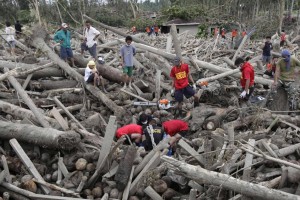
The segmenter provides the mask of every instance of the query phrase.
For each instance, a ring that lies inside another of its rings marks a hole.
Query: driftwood
[[[219,186],[222,185],[222,187],[229,189],[248,196],[259,198],[274,200],[280,200],[284,199],[291,200],[299,199],[299,197],[295,195],[284,192],[277,190],[268,189],[268,188],[257,184],[249,183],[245,181],[234,178],[228,175],[215,172],[204,169],[196,166],[190,165],[172,158],[166,156],[162,156],[162,159],[167,162],[178,168],[182,173],[183,171],[185,176],[194,180],[206,180],[211,184]]]
[[[80,140],[80,136],[76,132],[72,131],[65,132],[56,130],[51,128],[43,128],[32,125],[24,124],[19,124],[8,122],[0,121],[0,127],[1,133],[0,137],[3,139],[7,139],[16,138],[17,140],[49,148],[70,149],[74,148],[78,144]]]

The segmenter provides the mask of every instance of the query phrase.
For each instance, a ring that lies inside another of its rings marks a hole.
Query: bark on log
[[[276,200],[283,200],[281,199],[290,200],[296,200],[300,199],[300,197],[295,195],[284,192],[277,190],[270,189],[266,187],[256,184],[251,183],[241,180],[232,177],[232,176],[211,171],[196,166],[190,165],[186,163],[172,158],[167,156],[162,156],[162,160],[163,160],[177,167],[184,176],[197,181],[206,180],[210,184],[218,186],[222,185],[224,188],[238,192],[247,196],[256,197],[265,199]]]
[[[59,89],[63,87],[64,88],[73,88],[77,86],[78,84],[78,82],[74,80],[62,80],[58,81],[46,80],[42,80],[38,81],[30,81],[30,83],[29,84],[31,89],[35,90],[36,89],[41,90],[46,90]]]
[[[0,111],[10,114],[14,116],[16,116],[22,119],[24,119],[26,118],[33,121],[38,122],[37,118],[35,116],[32,111],[14,105],[0,100]],[[52,118],[46,117],[44,118],[50,123],[52,127],[57,128],[55,127],[60,127],[56,120]]]
[[[50,128],[43,128],[32,125],[23,124],[19,124],[8,122],[0,121],[0,133],[1,131],[0,137],[3,139],[10,139],[14,138],[20,141],[29,143],[33,145],[37,145],[43,147],[52,148],[65,149],[69,150],[75,147],[79,144],[80,140],[80,135],[73,131],[65,132]]]
[[[83,17],[100,26],[103,28],[104,28],[111,31],[124,37],[128,36],[128,34],[124,33],[123,32],[111,27],[111,26],[106,25],[95,20],[86,15],[83,15]],[[148,45],[150,44],[147,43],[143,40],[133,35],[132,37],[133,41]]]
[[[22,87],[14,77],[10,76],[8,76],[8,79],[11,85],[13,85],[13,86],[19,94],[30,109],[34,114],[36,117],[38,121],[42,126],[46,128],[50,127],[50,124],[45,120],[45,116],[41,113],[40,112],[36,106],[28,95]],[[7,72],[9,71],[7,68],[3,69]]]
[[[33,38],[32,45],[37,48],[40,49],[48,55],[50,59],[57,63],[64,71],[72,77],[79,82],[81,82],[85,88],[91,92],[96,98],[102,102],[118,116],[122,116],[125,114],[125,110],[110,99],[98,88],[91,85],[92,84],[87,84],[83,81],[83,77],[75,70],[68,65],[67,63],[60,59],[58,55],[57,55],[49,48],[45,42],[40,36],[41,34],[40,35],[36,34],[36,37]],[[36,32],[40,32],[42,31],[37,29],[42,27],[36,27]]]

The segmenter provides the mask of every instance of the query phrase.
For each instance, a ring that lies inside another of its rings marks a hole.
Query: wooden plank
[[[30,159],[24,151],[16,139],[12,139],[8,141],[12,147],[17,154],[19,158],[20,158],[22,162],[26,167],[27,169],[33,177],[40,181],[44,181],[45,182],[43,178],[39,173]],[[42,190],[45,194],[49,194],[50,190],[45,186],[41,185],[40,186]]]
[[[99,168],[99,167],[103,161],[105,157],[109,154],[113,141],[117,127],[115,123],[116,119],[116,116],[110,116],[108,124],[106,127],[106,130],[103,142],[103,146],[101,147],[101,151],[99,156],[97,164],[97,168]]]
[[[141,97],[130,92],[125,90],[126,89],[120,89],[120,91],[124,92],[142,101],[147,102],[149,101]]]
[[[58,106],[63,110],[64,110],[64,111],[67,115],[69,117],[73,120],[74,120],[75,123],[82,129],[86,131],[87,131],[81,124],[69,111],[57,98],[58,97],[54,97],[53,99]]]
[[[9,169],[6,158],[3,154],[1,157],[3,167],[6,174],[5,180],[9,183],[12,183],[12,178],[10,174]]]
[[[149,186],[143,191],[150,197],[152,198],[150,199],[157,200],[163,200],[163,198],[150,186]]]
[[[118,169],[119,165],[116,166],[108,172],[101,177],[105,178],[109,178],[113,177],[116,173]]]
[[[132,83],[133,88],[135,89],[138,95],[141,95],[143,93],[140,88],[137,87],[135,83]]]
[[[64,131],[69,130],[68,122],[66,121],[55,107],[53,107],[53,109],[51,111],[52,116],[56,119],[63,129]]]
[[[130,188],[133,176],[134,168],[135,168],[133,165],[131,172],[128,182],[128,183],[123,193],[122,200],[127,200],[129,195]]]
[[[204,160],[202,156],[203,155],[201,155],[198,153],[188,144],[182,139],[180,139],[178,143],[178,145],[182,147],[184,149],[193,157],[199,162],[202,167],[204,167]]]
[[[253,155],[247,152],[246,155],[243,174],[242,180],[249,181],[250,179],[251,166],[252,164],[253,159]],[[250,144],[247,144],[249,150],[253,151],[254,149],[255,144],[255,140],[253,139],[249,139],[248,142]]]
[[[160,84],[161,80],[160,82],[161,76],[161,70],[157,70],[156,75],[156,96],[155,96],[158,101],[160,98],[160,91],[161,93],[160,86],[161,88]]]
[[[26,77],[26,79],[23,84],[23,86],[22,84],[23,89],[27,89],[26,88],[28,85],[33,75],[33,74],[34,73],[30,74]]]

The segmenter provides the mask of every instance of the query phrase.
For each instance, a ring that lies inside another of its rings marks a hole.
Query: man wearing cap
[[[300,62],[295,56],[291,56],[290,51],[286,49],[284,50],[283,50],[281,54],[282,58],[277,62],[276,67],[275,75],[273,85],[273,87],[277,87],[278,82],[284,87],[288,94],[288,99],[290,103],[290,109],[294,110],[295,109],[296,109],[293,105],[291,100],[294,99],[294,98],[297,94],[296,88],[294,87],[292,83],[294,82],[296,77],[299,73],[300,67]]]
[[[164,132],[162,128],[157,125],[159,120],[156,118],[152,118],[149,122],[149,123],[143,130],[142,139],[142,143],[146,151],[151,151],[164,137]]]
[[[71,47],[71,34],[69,30],[68,31],[68,26],[66,23],[62,23],[61,28],[60,30],[55,33],[54,40],[59,43],[60,43],[60,57],[67,62],[67,59],[70,58],[71,62],[73,67],[75,67],[74,61],[73,54]]]
[[[235,66],[239,67],[242,73],[241,77],[240,82],[241,85],[243,90],[241,94],[240,95],[241,98],[247,101],[248,101],[252,94],[254,90],[254,75],[255,77],[253,66],[246,60],[248,59],[244,60],[243,58],[239,57],[235,60]]]
[[[107,92],[104,86],[104,81],[102,77],[99,73],[96,68],[96,64],[95,61],[91,60],[90,60],[87,65],[86,69],[85,70],[85,74],[84,78],[85,82],[89,83],[93,83],[95,87],[96,86],[100,85],[100,81],[101,83],[102,89],[104,93],[108,93]]]
[[[177,56],[176,56],[173,62],[174,65],[171,70],[170,75],[170,76],[173,80],[173,86],[175,89],[175,94],[173,88],[171,92],[173,94],[174,92],[175,99],[178,104],[179,115],[183,114],[182,113],[183,95],[187,98],[194,96],[194,107],[195,107],[199,105],[199,99],[195,94],[196,86],[194,81],[190,73],[189,72],[189,68],[188,64],[184,63],[182,63],[181,59]],[[193,86],[192,88],[189,84],[189,80],[192,82]]]
[[[94,59],[95,61],[97,58],[97,49],[96,51],[97,40],[98,36],[99,38],[100,32],[93,27],[91,26],[90,21],[87,20],[85,24],[86,26],[86,28],[84,30],[84,35],[85,39],[83,43],[81,45],[81,52],[82,56],[85,50],[86,51],[88,50],[91,55]]]

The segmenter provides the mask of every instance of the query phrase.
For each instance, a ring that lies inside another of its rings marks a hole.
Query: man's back
[[[298,60],[293,56],[291,56],[290,61],[289,67],[287,63],[287,62],[284,61],[284,59],[279,60],[277,63],[276,67],[279,67],[280,69],[280,75],[279,79],[285,81],[294,81],[295,79],[296,71],[296,67],[300,68],[300,61]]]
[[[22,32],[22,28],[21,30],[22,26],[21,24],[17,22],[15,25],[15,28],[16,32]]]

